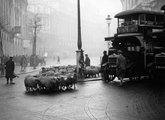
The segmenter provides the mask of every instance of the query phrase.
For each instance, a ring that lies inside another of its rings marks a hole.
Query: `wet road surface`
[[[23,80],[26,75],[22,75],[14,81],[17,83],[14,85],[5,85],[6,82],[4,78],[0,80],[0,107],[1,105],[0,114],[0,120],[165,120],[165,90],[164,86],[157,86],[148,82],[150,80],[145,80],[130,82],[125,83],[123,87],[118,87],[118,81],[113,82],[108,84],[101,81],[82,82],[77,84],[76,90],[72,90],[68,91],[48,94],[44,93],[26,93]]]

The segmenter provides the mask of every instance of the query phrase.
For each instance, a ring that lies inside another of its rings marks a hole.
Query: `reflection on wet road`
[[[76,90],[72,90],[68,91],[49,94],[41,93],[33,93],[27,94],[24,87],[23,80],[24,76],[20,76],[16,81],[16,85],[11,85],[9,86],[5,85],[3,81],[0,81],[0,104],[1,108],[0,113],[0,119],[3,120],[64,120],[164,120],[165,116],[165,91],[164,86],[160,87],[156,87],[154,84],[150,84],[148,80],[131,82],[125,83],[123,87],[118,87],[116,82],[108,83],[108,84],[101,81],[82,82],[77,84]]]

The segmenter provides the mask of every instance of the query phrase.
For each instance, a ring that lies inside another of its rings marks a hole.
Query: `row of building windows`
[[[24,49],[22,43],[23,39],[26,39],[26,24],[27,0],[1,0],[0,3],[0,12],[1,10],[0,19],[0,28],[1,40],[3,49],[3,55],[7,56],[22,55],[24,51]],[[15,26],[21,26],[19,27],[22,28],[20,35],[22,37],[20,38],[15,35],[15,37],[12,33],[14,32],[12,31]],[[2,53],[1,51],[0,53]]]
[[[11,39],[11,35],[10,35],[5,31],[1,31],[1,37],[2,41],[3,53],[5,56],[11,56],[18,55],[22,55],[24,51],[23,50],[22,44],[22,40],[17,37],[18,38]]]

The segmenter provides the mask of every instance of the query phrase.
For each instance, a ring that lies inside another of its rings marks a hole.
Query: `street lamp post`
[[[37,47],[36,49],[37,35],[37,34],[41,29],[42,25],[41,24],[41,18],[37,15],[39,14],[35,14],[33,21],[32,19],[33,24],[32,22],[33,26],[32,25],[34,32],[34,38],[32,50],[32,61],[33,69],[36,69],[37,64],[38,64],[37,60],[36,51]]]
[[[110,37],[110,26],[112,18],[111,19],[110,15],[107,15],[106,21],[108,25],[108,37]]]
[[[80,8],[80,0],[78,0],[77,3],[77,11],[78,15],[77,13],[78,17],[78,39],[77,44],[78,50],[76,52],[76,58],[77,70],[76,68],[77,72],[77,79],[81,77],[82,79],[82,71],[79,71],[83,69],[84,65],[83,66],[84,60],[83,52],[82,48],[81,33],[81,23]]]
[[[110,37],[110,26],[112,18],[109,16],[111,15],[107,15],[107,18],[105,19],[108,25],[108,37]],[[110,40],[108,43],[108,48],[112,46],[112,44]]]
[[[32,59],[33,59],[32,61],[33,61],[33,69],[36,69],[36,65],[37,63],[36,64],[37,60],[36,60],[36,39],[37,39],[37,34],[36,34],[36,31],[37,31],[37,26],[34,26],[34,41],[33,41],[33,47],[32,47]],[[35,21],[36,22],[36,21]],[[35,24],[36,24],[36,23]]]

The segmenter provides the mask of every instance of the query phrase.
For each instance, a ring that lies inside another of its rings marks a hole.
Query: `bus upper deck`
[[[124,11],[119,13],[115,15],[115,18],[119,19],[118,20],[118,24],[117,33],[119,34],[128,33],[143,32],[143,28],[146,27],[148,27],[150,29],[154,29],[154,31],[162,31],[164,22],[164,17],[163,12],[150,11],[142,10],[126,10],[128,11]]]

